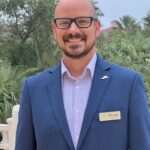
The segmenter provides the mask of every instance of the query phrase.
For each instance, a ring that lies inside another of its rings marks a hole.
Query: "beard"
[[[78,53],[74,54],[76,53],[71,52],[60,45],[59,46],[62,51],[63,51],[64,55],[65,55],[73,59],[80,59],[88,55],[91,51],[95,45],[96,43],[96,41],[92,41],[94,42],[90,44],[92,45],[90,45],[83,50],[81,51],[83,52]],[[84,35],[82,35],[78,33],[75,35],[69,34],[63,37],[63,39],[64,43],[68,42],[73,39],[79,40],[85,42],[87,41],[87,36],[83,34]],[[72,49],[70,50],[75,51],[80,48],[80,45],[76,44],[71,44],[73,45],[70,45],[69,49]]]
[[[73,54],[70,52],[66,50],[68,49],[65,49],[61,48],[64,54],[69,57],[73,59],[80,59],[88,55],[91,51],[95,45],[95,42],[93,42],[93,44],[89,47],[87,47],[87,48],[83,50],[84,51],[78,54]],[[76,49],[80,46],[76,45],[73,45],[72,44],[71,49]]]

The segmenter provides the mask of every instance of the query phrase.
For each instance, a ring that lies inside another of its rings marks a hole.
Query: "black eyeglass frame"
[[[95,20],[95,21],[99,19],[97,17],[93,17],[89,16],[91,17],[85,16],[81,16],[83,17],[71,18],[56,18],[54,19],[54,23],[55,23],[57,28],[62,29],[66,29],[70,28],[71,24],[74,22],[78,28],[87,28],[91,26],[93,20]],[[81,19],[79,18],[89,18],[90,20],[90,24],[88,26],[84,27],[83,27],[79,25],[78,24],[76,21],[77,19]],[[58,21],[60,19],[66,19],[70,20],[70,25],[69,23],[68,27],[59,27],[57,23],[57,19]]]

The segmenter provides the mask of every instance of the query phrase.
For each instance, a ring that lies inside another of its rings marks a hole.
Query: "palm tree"
[[[125,29],[139,29],[140,27],[139,21],[138,23],[137,20],[134,18],[128,15],[125,15],[127,16],[122,16],[124,17],[120,18],[120,21],[122,25]]]
[[[146,17],[143,18],[144,22],[144,27],[150,29],[150,10]]]

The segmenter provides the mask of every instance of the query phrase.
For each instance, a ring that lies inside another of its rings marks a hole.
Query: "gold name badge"
[[[99,121],[106,121],[119,120],[121,119],[121,112],[119,111],[114,111],[112,112],[105,112],[99,113]]]

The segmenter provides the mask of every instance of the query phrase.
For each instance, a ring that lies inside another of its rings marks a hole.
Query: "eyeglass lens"
[[[90,26],[93,19],[92,17],[84,17],[86,18],[82,17],[80,18],[71,19],[67,18],[60,18],[56,19],[56,21],[55,22],[58,28],[69,28],[72,22],[76,22],[75,23],[78,27],[85,28],[89,27]]]

